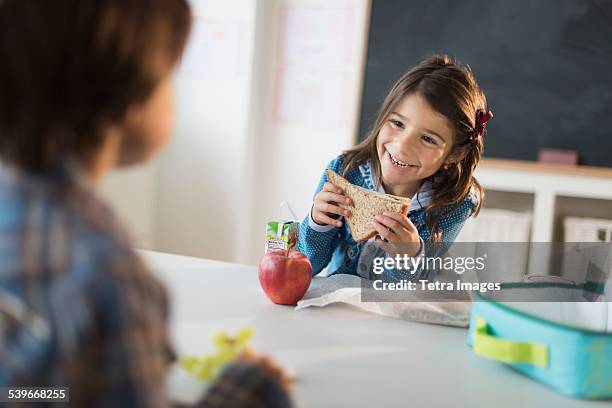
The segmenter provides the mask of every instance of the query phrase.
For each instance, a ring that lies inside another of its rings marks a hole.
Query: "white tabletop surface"
[[[294,373],[293,398],[297,407],[497,407],[542,407],[569,408],[599,406],[610,406],[610,401],[581,401],[564,396],[501,364],[475,356],[466,344],[467,330],[405,321],[377,316],[338,305],[324,308],[308,308],[296,311],[291,307],[271,304],[260,288],[255,267],[146,251],[139,252],[169,287],[173,307],[171,333],[178,355],[202,354],[214,350],[210,338],[217,330],[225,330],[232,334],[243,326],[254,328],[253,349],[268,354]],[[185,389],[186,384],[174,384],[174,388]]]

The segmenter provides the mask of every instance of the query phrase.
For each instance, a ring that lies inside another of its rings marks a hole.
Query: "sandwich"
[[[351,235],[356,242],[364,241],[370,239],[378,233],[371,224],[375,216],[387,212],[397,212],[406,216],[411,204],[411,199],[382,193],[357,186],[351,183],[347,180],[330,169],[325,169],[329,182],[342,189],[345,196],[349,197],[353,202],[352,206],[339,203],[340,207],[351,211],[351,215],[345,218],[348,224]]]

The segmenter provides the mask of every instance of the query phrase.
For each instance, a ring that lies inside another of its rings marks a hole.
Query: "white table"
[[[166,283],[170,290],[173,308],[172,319],[172,338],[179,355],[205,353],[213,349],[210,339],[215,331],[222,329],[232,333],[243,326],[252,326],[255,332],[252,344],[256,351],[267,353],[294,372],[297,378],[293,388],[296,407],[488,407],[572,407],[610,406],[610,401],[584,401],[568,398],[500,364],[475,356],[466,344],[466,330],[404,321],[372,315],[341,306],[309,308],[294,312],[293,307],[273,305],[261,291],[255,267],[145,251],[140,251],[144,258]]]

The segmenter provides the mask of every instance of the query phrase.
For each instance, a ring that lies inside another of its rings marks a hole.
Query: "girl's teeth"
[[[396,159],[389,153],[389,155],[394,164],[395,164],[400,167],[411,167],[411,166],[400,161]]]

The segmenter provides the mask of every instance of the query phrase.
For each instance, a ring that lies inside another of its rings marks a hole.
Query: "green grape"
[[[186,356],[181,359],[181,364],[188,372],[192,372],[199,364],[198,359],[197,357],[190,356]]]
[[[213,338],[213,342],[217,347],[217,353],[210,355],[205,355],[201,357],[189,356],[181,358],[180,363],[183,368],[189,373],[193,375],[201,381],[212,382],[223,369],[226,365],[236,359],[240,353],[251,349],[246,345],[253,335],[253,330],[247,327],[240,330],[235,337],[231,337],[222,331],[216,333]]]
[[[223,365],[232,360],[236,357],[236,353],[230,348],[223,348],[225,349],[220,349],[217,355],[217,361],[219,365]]]
[[[236,342],[237,340],[238,345],[242,346],[246,344],[251,338],[253,335],[253,330],[250,328],[243,328],[243,329],[239,331],[236,337]]]
[[[213,338],[213,343],[218,346],[221,346],[227,343],[230,339],[226,332],[222,331],[218,331]]]
[[[200,368],[199,375],[198,377],[202,380],[210,381],[213,377],[213,373],[215,372],[215,362],[214,358],[210,357],[205,357]]]

